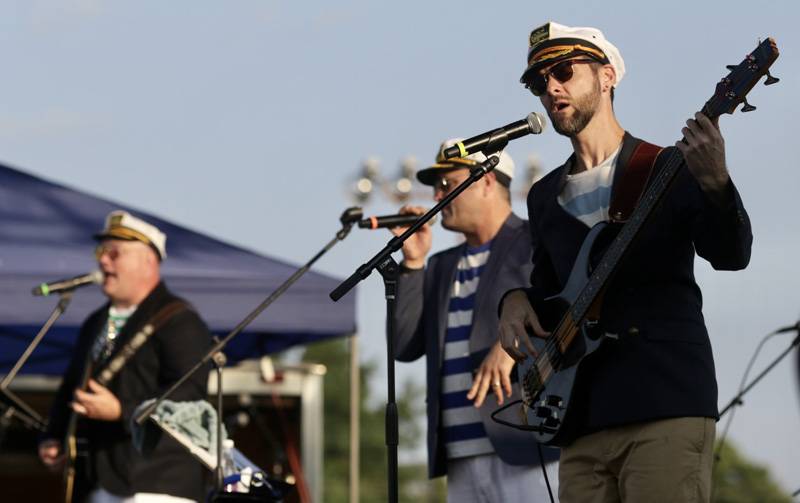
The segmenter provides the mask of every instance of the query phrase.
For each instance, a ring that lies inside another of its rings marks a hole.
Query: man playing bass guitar
[[[715,422],[718,417],[716,380],[712,352],[701,309],[702,297],[693,272],[695,253],[719,270],[739,270],[749,263],[752,239],[749,219],[726,166],[724,143],[716,122],[702,112],[689,119],[675,148],[659,149],[632,136],[619,125],[613,109],[614,90],[626,71],[619,51],[595,28],[576,28],[549,23],[531,32],[527,68],[520,80],[542,103],[558,133],[570,139],[574,152],[567,161],[534,185],[527,198],[533,253],[532,287],[508,292],[501,303],[500,335],[502,347],[517,361],[550,355],[536,370],[544,374],[573,357],[554,337],[557,331],[568,332],[594,325],[593,332],[602,343],[579,364],[572,391],[569,428],[557,409],[566,397],[546,395],[539,416],[547,416],[539,432],[553,435],[551,443],[562,446],[559,479],[560,502],[709,501]],[[573,284],[574,264],[583,260],[591,272],[598,270],[604,247],[629,217],[645,187],[657,177],[668,157],[681,167],[658,206],[653,209],[619,266],[613,271],[577,328],[564,321],[557,327],[550,322],[539,301],[582,286]],[[591,250],[581,245],[589,234],[596,239]],[[603,232],[589,232],[601,222],[608,223]]]

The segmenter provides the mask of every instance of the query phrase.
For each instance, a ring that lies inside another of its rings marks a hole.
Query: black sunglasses
[[[573,59],[564,61],[554,65],[549,69],[542,73],[534,72],[525,80],[524,85],[537,97],[542,95],[546,92],[548,81],[550,76],[554,77],[559,83],[565,83],[573,77],[574,73],[572,66],[575,64],[583,64],[600,63],[592,59]]]

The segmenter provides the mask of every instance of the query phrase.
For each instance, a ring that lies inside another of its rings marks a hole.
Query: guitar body
[[[534,346],[541,357],[536,359],[530,358],[517,364],[518,382],[522,383],[524,423],[533,434],[538,442],[547,445],[561,446],[569,443],[574,435],[574,421],[570,421],[573,404],[572,397],[580,365],[584,358],[599,348],[603,337],[599,332],[593,320],[586,320],[577,327],[577,334],[565,351],[560,351],[546,339],[531,337]],[[590,230],[582,245],[565,287],[558,295],[533,302],[533,306],[545,330],[556,333],[563,319],[568,316],[569,307],[573,304],[590,277],[591,258],[610,228],[607,223],[599,223]],[[544,357],[552,371],[548,379],[544,380],[540,369]]]
[[[66,459],[63,473],[64,493],[64,503],[80,503],[85,500],[94,485],[91,476],[91,465],[85,439],[79,436],[79,417],[73,410],[70,415],[64,442],[64,448]],[[92,365],[87,363],[81,382],[81,389],[86,390]]]
[[[64,471],[64,501],[67,503],[79,503],[84,501],[94,486],[94,482],[91,476],[91,464],[85,440],[74,434],[68,436],[65,443],[67,456],[66,465]]]

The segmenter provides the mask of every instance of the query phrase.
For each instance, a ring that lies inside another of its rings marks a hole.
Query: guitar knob
[[[551,407],[562,408],[563,404],[563,401],[561,397],[556,395],[549,395],[547,398],[547,405]]]
[[[767,75],[767,79],[765,80],[764,85],[771,85],[776,83],[780,81],[780,79],[773,76],[768,72],[765,74]]]
[[[543,425],[548,428],[550,428],[557,429],[560,425],[560,420],[556,417],[549,417],[544,420]]]

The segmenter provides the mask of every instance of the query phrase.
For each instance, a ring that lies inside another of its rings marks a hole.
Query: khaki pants
[[[715,420],[710,418],[675,418],[631,425],[602,431],[579,438],[571,445],[562,449],[559,474],[559,498],[562,503],[578,503],[699,502],[706,503],[710,502],[711,472],[715,431]]]

